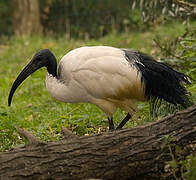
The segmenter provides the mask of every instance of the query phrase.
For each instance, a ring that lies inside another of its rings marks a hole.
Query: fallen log
[[[19,129],[19,133],[30,142],[24,147],[17,148],[11,151],[0,153],[0,179],[6,180],[7,179],[76,179],[87,179],[91,178],[104,179],[160,179],[160,177],[171,177],[172,173],[167,170],[167,162],[174,158],[178,159],[183,158],[188,155],[196,155],[196,104],[188,109],[169,116],[161,120],[137,127],[90,136],[85,136],[79,137],[72,134],[71,132],[64,128],[62,130],[65,138],[57,142],[53,142],[45,143],[41,142],[29,133],[22,129]],[[177,146],[178,151],[175,151]]]

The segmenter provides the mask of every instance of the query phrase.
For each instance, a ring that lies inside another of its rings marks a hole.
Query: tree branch
[[[14,180],[19,179],[65,179],[87,179],[91,178],[106,179],[160,179],[164,177],[163,179],[171,179],[174,171],[176,177],[180,176],[180,167],[178,167],[172,172],[167,162],[175,159],[176,162],[184,158],[188,155],[196,155],[196,105],[195,105],[188,109],[169,116],[161,120],[137,127],[90,136],[84,136],[76,138],[71,137],[57,142],[51,142],[37,146],[38,145],[32,145],[30,149],[25,147],[17,149],[13,151],[4,152],[0,153],[0,179],[10,179]],[[31,139],[28,133],[25,133],[27,138]]]
[[[18,131],[19,135],[23,137],[27,140],[28,144],[26,145],[30,146],[28,147],[42,144],[44,144],[44,143],[40,141],[34,136],[32,134],[21,128],[18,128]]]

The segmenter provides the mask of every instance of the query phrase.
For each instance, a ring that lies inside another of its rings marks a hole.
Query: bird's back
[[[81,65],[83,65],[85,62],[91,60],[89,59],[94,59],[96,58],[108,56],[113,57],[117,57],[124,58],[124,55],[121,49],[107,46],[86,46],[84,47],[77,48],[73,50],[72,50],[69,52],[61,59],[60,64],[60,65],[64,66],[64,64],[66,64],[65,66],[69,66],[69,69],[74,69]]]
[[[120,49],[111,47],[103,46],[93,46],[91,47],[84,47],[76,49],[71,51],[62,58],[59,69],[60,71],[61,77],[71,81],[76,81],[80,84],[82,88],[86,89],[93,97],[100,98],[107,98],[122,99],[129,98],[143,100],[143,90],[141,82],[141,78],[140,74],[135,67],[130,65],[130,63],[126,60],[124,52]]]

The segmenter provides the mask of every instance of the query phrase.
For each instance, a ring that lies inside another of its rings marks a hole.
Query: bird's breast
[[[69,83],[66,83],[48,74],[46,76],[46,87],[48,91],[51,95],[54,98],[59,101],[70,103],[88,102],[89,101],[89,97],[86,93],[79,85],[77,82],[73,81]]]

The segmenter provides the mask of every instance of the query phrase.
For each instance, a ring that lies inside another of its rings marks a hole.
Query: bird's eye
[[[37,56],[36,60],[39,61],[41,61],[42,57],[41,59],[41,56]]]

